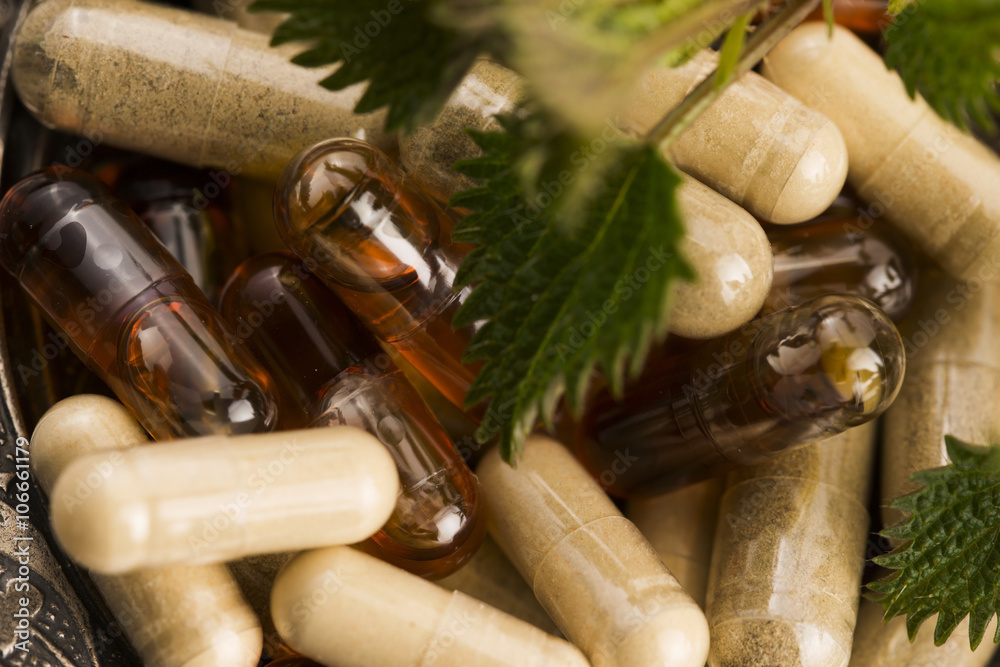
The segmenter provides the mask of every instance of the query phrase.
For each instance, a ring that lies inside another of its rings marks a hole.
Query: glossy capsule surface
[[[824,23],[810,22],[799,26],[776,46],[763,61],[763,72],[768,79],[831,119],[840,129],[847,145],[849,160],[848,182],[868,205],[867,214],[872,218],[885,217],[955,278],[971,278],[985,269],[1000,271],[1000,160],[994,153],[935,114],[922,98],[911,99],[896,71],[887,69],[881,57],[848,30],[834,25],[832,40]]]
[[[352,110],[364,91],[361,85],[334,92],[316,85],[337,67],[303,68],[288,61],[303,49],[300,43],[270,48],[268,35],[238,28],[234,23],[187,10],[128,0],[51,0],[35,6],[20,27],[15,43],[11,72],[21,100],[44,125],[75,134],[95,135],[110,145],[198,167],[212,167],[261,179],[275,178],[287,162],[301,147],[331,136],[361,136],[391,151],[395,143],[393,136],[382,131],[385,111],[358,116]]]
[[[399,484],[396,466],[382,444],[370,435],[355,428],[314,429],[228,438],[219,436],[157,444],[110,454],[93,454],[77,460],[62,473],[52,493],[52,523],[55,536],[70,557],[90,569],[107,575],[173,565],[221,562],[251,555],[355,543],[372,535],[386,522],[394,507]],[[85,498],[78,497],[76,488],[95,476],[103,481]]]
[[[874,303],[896,322],[906,315],[917,292],[917,267],[904,239],[898,238],[891,228],[876,225],[865,227],[859,216],[838,210],[832,219],[790,227],[769,227],[767,231],[774,257],[774,276],[771,290],[760,313],[767,314],[799,304],[811,298],[831,293],[847,293],[863,297]]]
[[[454,331],[450,322],[470,289],[455,294],[452,288],[457,270],[471,247],[451,242],[452,219],[372,145],[349,139],[333,139],[303,150],[288,164],[278,184],[274,200],[276,225],[286,245],[304,261],[315,265],[317,274],[379,339],[390,344],[453,403],[461,408],[478,366],[462,364],[461,355],[477,328],[473,324]]]
[[[222,311],[274,378],[287,408],[283,413],[317,427],[350,425],[368,431],[384,444],[397,464],[402,483],[396,509],[385,526],[362,547],[379,557],[412,572],[431,577],[446,576],[472,556],[485,535],[486,525],[479,484],[419,395],[373,337],[307,267],[289,253],[271,253],[245,261],[229,281],[223,294]]]
[[[91,572],[91,579],[147,667],[255,667],[261,651],[262,635],[260,622],[241,594],[233,577],[222,563],[154,569],[110,577]],[[124,406],[109,398],[93,395],[78,395],[59,401],[43,415],[32,434],[30,446],[32,471],[44,491],[50,495],[60,474],[76,460],[86,455],[103,452],[110,454],[109,463],[119,461],[113,455],[128,448],[148,444],[147,435]],[[105,477],[99,476],[84,480],[72,490],[78,500],[88,496]]]
[[[216,434],[237,434],[271,430],[277,418],[269,380],[249,354],[231,341],[232,333],[177,260],[172,257],[133,213],[114,197],[95,178],[79,170],[52,168],[32,174],[13,186],[0,203],[0,262],[17,280],[64,340],[114,391],[155,439]]]
[[[580,459],[608,491],[618,496],[649,495],[713,476],[737,466],[758,463],[784,449],[817,441],[876,418],[892,403],[902,383],[905,361],[902,338],[889,318],[867,300],[847,295],[828,295],[751,322],[741,330],[715,340],[678,349],[653,363],[619,402],[606,389],[595,398],[578,431],[577,450]]]
[[[276,579],[270,605],[278,630],[293,648],[323,663],[347,667],[385,667],[431,665],[442,667],[584,667],[589,664],[575,646],[459,592],[451,592],[350,548],[328,548],[300,554],[283,568]]]

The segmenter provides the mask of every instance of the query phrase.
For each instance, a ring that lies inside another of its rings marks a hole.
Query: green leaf
[[[272,46],[295,41],[309,41],[307,49],[293,59],[295,63],[308,67],[342,63],[333,74],[319,83],[326,88],[340,90],[354,84],[367,81],[367,89],[355,108],[357,113],[366,113],[388,106],[386,129],[412,130],[416,125],[432,120],[469,69],[480,51],[479,35],[468,35],[438,25],[431,21],[432,2],[416,2],[408,0],[256,0],[252,10],[283,12],[291,15],[273,32]]]
[[[717,87],[725,87],[731,79],[745,42],[747,26],[756,12],[756,7],[754,9],[738,17],[727,33],[721,49],[716,74],[715,83]]]
[[[998,583],[1000,579],[1000,447],[974,447],[947,435],[944,441],[952,463],[947,467],[917,472],[912,479],[925,486],[917,491],[893,501],[892,506],[909,514],[901,523],[882,531],[883,536],[904,542],[891,553],[873,559],[877,564],[897,571],[884,579],[870,584],[871,590],[880,593],[886,619],[906,614],[909,638],[913,640],[921,623],[936,614],[935,643],[940,647],[966,615],[970,615],[969,636],[971,649],[975,649],[983,638],[987,624],[1000,607]],[[999,627],[993,641],[1000,641]]]
[[[692,275],[676,248],[683,232],[674,196],[680,179],[654,147],[630,145],[618,148],[615,161],[581,213],[583,218],[571,227],[558,219],[567,208],[539,207],[527,199],[518,160],[532,144],[531,119],[501,118],[507,133],[472,134],[486,155],[456,165],[457,170],[487,179],[485,186],[457,195],[451,202],[475,209],[457,226],[454,238],[480,246],[463,262],[457,283],[477,285],[456,317],[456,325],[487,319],[465,352],[465,360],[486,362],[469,391],[467,406],[489,398],[505,418],[500,427],[500,451],[507,461],[515,459],[539,415],[549,423],[559,399],[566,393],[572,410],[581,410],[591,373],[599,363],[613,388],[620,390],[630,360],[629,375],[637,374],[653,341],[665,336],[670,287],[676,277]],[[484,439],[494,434],[480,430]]]
[[[996,85],[1000,75],[1000,62],[997,57],[1000,46],[1000,3],[996,0],[924,0],[904,5],[885,35],[888,45],[885,56],[887,65],[898,70],[911,96],[919,92],[942,117],[965,129],[972,122],[992,131],[996,126],[990,112],[1000,109],[1000,100]],[[898,2],[893,8],[900,9]]]

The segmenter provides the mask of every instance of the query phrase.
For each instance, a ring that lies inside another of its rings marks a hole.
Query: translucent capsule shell
[[[438,667],[583,667],[589,664],[577,648],[528,624],[458,592],[450,592],[371,557],[347,548],[329,548],[300,554],[280,571],[272,591],[271,608],[278,630],[293,648],[323,663],[349,667],[391,667],[397,665],[434,665]]]
[[[250,555],[358,542],[370,536],[382,526],[393,510],[400,483],[395,465],[382,444],[365,432],[351,428],[293,431],[236,438],[210,437],[149,446],[120,453],[90,455],[75,462],[61,475],[52,495],[52,525],[58,541],[72,558],[90,569],[106,575],[169,565],[220,562]],[[77,489],[89,479],[101,480],[87,497],[80,499]]]
[[[148,667],[253,667],[257,664],[262,644],[261,624],[243,598],[232,575],[222,563],[154,569],[114,576],[91,573],[91,578],[134,648]],[[148,443],[146,434],[124,407],[112,399],[94,395],[78,395],[61,401],[50,408],[41,418],[32,435],[30,447],[32,469],[43,490],[50,493],[60,474],[76,460],[89,454],[107,452],[110,458],[123,449]],[[99,476],[85,480],[73,489],[78,499],[89,495],[104,478]]]
[[[563,445],[547,438],[530,436],[515,469],[502,460],[494,447],[476,469],[491,502],[490,533],[533,589],[539,601],[566,637],[578,645],[594,664],[609,667],[648,665],[703,667],[708,653],[708,628],[703,612],[666,568],[635,526],[625,518]]]
[[[883,216],[911,238],[948,273],[958,278],[970,278],[988,270],[995,276],[1000,269],[1000,159],[987,148],[937,116],[921,97],[911,99],[896,71],[886,69],[881,57],[846,29],[834,25],[832,40],[824,23],[814,22],[803,24],[781,41],[764,60],[763,70],[766,77],[833,121],[840,129],[846,141],[850,163],[848,181],[867,204],[871,217]]]
[[[316,85],[337,68],[306,69],[288,62],[303,49],[299,43],[270,48],[268,35],[241,29],[228,21],[180,9],[126,0],[51,0],[34,7],[17,34],[11,72],[21,100],[43,124],[64,131],[91,136],[115,146],[198,167],[214,167],[263,179],[277,177],[285,163],[303,146],[333,136],[361,136],[391,150],[395,139],[382,131],[385,112],[357,116],[352,112],[363,91],[363,85],[333,92]]]

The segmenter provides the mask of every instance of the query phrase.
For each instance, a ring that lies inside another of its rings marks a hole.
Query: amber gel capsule
[[[278,183],[274,201],[276,226],[289,248],[307,263],[377,337],[390,344],[453,403],[461,407],[479,365],[463,365],[461,355],[476,330],[473,324],[454,331],[450,323],[470,288],[457,293],[452,290],[455,275],[470,246],[451,242],[452,219],[377,149],[358,140],[336,139],[318,144],[299,153],[287,166]]]
[[[335,93],[317,85],[337,67],[302,68],[289,61],[304,48],[299,43],[270,48],[268,35],[238,28],[235,23],[185,10],[129,0],[51,0],[34,7],[17,34],[11,72],[21,100],[44,125],[75,134],[94,133],[110,145],[198,167],[217,167],[232,175],[241,174],[261,179],[275,178],[290,158],[301,148],[331,136],[361,136],[390,151],[396,141],[383,131],[385,111],[359,116],[351,112],[365,89],[360,84]]]
[[[168,250],[182,265],[209,300],[216,304],[224,281],[245,255],[242,230],[237,230],[222,206],[221,190],[208,171],[198,171],[155,160],[143,160],[125,165],[120,176],[114,181],[113,192],[146,223]],[[206,193],[216,193],[210,199]]]
[[[399,468],[401,487],[395,511],[384,527],[362,548],[408,571],[435,578],[449,574],[471,557],[485,536],[486,526],[478,482],[424,402],[373,337],[322,282],[290,253],[271,253],[245,261],[226,285],[221,310],[273,377],[287,414],[315,426],[354,426],[368,431],[385,445]]]
[[[706,611],[711,632],[710,667],[770,667],[777,665],[812,667],[846,667],[850,657],[859,600],[869,521],[867,506],[874,453],[875,424],[871,421],[821,442],[781,453],[764,463],[730,473],[719,511]]]
[[[578,431],[577,448],[579,458],[609,492],[623,496],[650,495],[715,475],[738,466],[757,464],[784,449],[817,441],[876,418],[893,402],[902,381],[905,360],[902,339],[889,317],[865,299],[848,295],[828,295],[754,321],[722,338],[670,352],[627,390],[620,402],[605,390],[595,398]]]
[[[936,115],[922,98],[910,99],[897,73],[886,69],[883,59],[848,30],[834,26],[832,41],[823,22],[803,24],[779,43],[764,60],[764,74],[772,81],[830,119],[840,128],[847,144],[849,159],[848,181],[868,204],[870,218],[886,217],[954,277],[969,278],[988,268],[994,275],[1000,268],[1000,160],[990,150]]]
[[[515,469],[502,460],[494,447],[476,469],[491,502],[490,531],[565,636],[579,646],[596,667],[629,667],[647,665],[702,667],[708,654],[708,629],[703,612],[676,580],[635,526],[625,518],[565,447],[546,437],[530,436]]]
[[[767,314],[802,303],[810,298],[835,292],[848,293],[864,297],[876,304],[894,321],[901,319],[908,311],[916,292],[917,268],[904,239],[896,238],[891,227],[875,225],[865,228],[857,215],[837,215],[834,219],[791,227],[769,227],[767,231],[774,257],[774,280],[761,312]]]
[[[61,475],[52,493],[52,526],[57,539],[70,557],[92,570],[106,574],[173,565],[220,562],[248,555],[298,550],[333,544],[351,544],[369,537],[382,526],[391,514],[400,485],[395,466],[385,447],[368,433],[352,428],[296,430],[231,438],[216,436],[152,445],[119,453],[90,455],[73,462]],[[105,469],[104,481],[85,499],[75,497],[77,486]],[[114,455],[121,462],[108,468]]]
[[[335,547],[302,553],[287,564],[278,575],[271,595],[271,609],[277,628],[292,648],[326,665],[348,667],[584,667],[589,664],[577,648],[526,623],[459,592],[450,592],[361,552],[345,547]]]
[[[114,576],[92,573],[92,579],[117,620],[147,667],[253,667],[257,664],[262,645],[261,624],[243,598],[232,575],[222,563],[164,568]],[[61,401],[49,409],[40,420],[31,437],[31,463],[33,472],[46,493],[50,495],[58,477],[72,462],[85,455],[102,452],[108,454],[107,465],[71,490],[70,500],[76,501],[88,496],[105,481],[107,474],[122,461],[118,450],[147,443],[149,438],[125,407],[109,398],[93,395],[79,395]]]
[[[0,203],[0,262],[21,284],[37,306],[87,365],[105,381],[156,439],[216,434],[236,434],[271,430],[277,418],[268,379],[247,352],[229,343],[230,331],[190,277],[132,212],[111,195],[94,177],[76,169],[52,168],[30,175],[13,186]]]

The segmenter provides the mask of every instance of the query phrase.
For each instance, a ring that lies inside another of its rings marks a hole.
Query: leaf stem
[[[821,0],[789,0],[779,11],[762,23],[748,40],[732,72],[730,82],[753,67],[779,41],[803,20],[820,4]],[[717,85],[714,71],[686,96],[684,100],[651,129],[647,136],[647,141],[659,146],[663,149],[670,145],[688,125],[696,119],[699,114],[721,94],[725,87]]]

